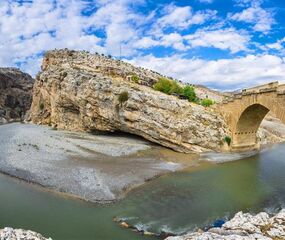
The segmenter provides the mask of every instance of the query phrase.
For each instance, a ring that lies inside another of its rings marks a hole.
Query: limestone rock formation
[[[30,108],[32,100],[32,90],[34,81],[32,77],[29,75],[20,71],[20,70],[13,68],[0,68],[0,123],[4,123],[11,120],[22,120],[27,112]]]
[[[55,50],[47,52],[44,58],[41,71],[36,78],[33,94],[33,101],[31,109],[31,119],[34,123],[55,125],[61,129],[84,131],[122,131],[141,136],[151,141],[181,152],[217,150],[223,145],[223,138],[228,134],[223,118],[212,109],[203,107],[154,90],[150,87],[161,75],[152,71],[134,67],[130,64],[98,55],[85,52],[78,52],[66,50]],[[124,94],[125,99],[121,97],[122,102],[119,102],[119,96]],[[131,78],[135,75],[136,79]]]
[[[17,229],[7,227],[3,229],[0,229],[0,240],[20,240],[18,239],[25,240],[51,240],[53,239],[49,238],[48,239],[44,237],[40,234],[29,230]]]
[[[252,240],[256,239],[261,240],[277,240],[285,239],[285,210],[283,209],[277,214],[271,217],[266,213],[262,212],[254,216],[250,214],[240,212],[235,215],[231,220],[227,222],[220,228],[212,228],[206,232],[200,231],[183,235],[185,236],[170,237],[165,240],[230,240]]]
[[[285,141],[285,124],[284,124],[277,118],[272,114],[269,114],[262,122],[258,132],[257,135],[259,140],[261,144],[266,144],[277,143]]]

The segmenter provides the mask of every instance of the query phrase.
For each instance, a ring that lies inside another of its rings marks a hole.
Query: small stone
[[[121,221],[119,225],[124,228],[129,228],[130,227],[127,223],[123,221],[122,223]]]

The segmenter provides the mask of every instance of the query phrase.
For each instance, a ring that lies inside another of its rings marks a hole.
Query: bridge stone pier
[[[232,133],[231,150],[236,151],[244,151],[258,149],[259,145],[257,139],[257,132],[260,125],[265,116],[271,111],[278,118],[285,124],[285,84],[281,85],[277,82],[274,82],[248,89],[244,89],[241,93],[235,94],[233,98],[228,98],[218,105],[217,107],[224,117]]]

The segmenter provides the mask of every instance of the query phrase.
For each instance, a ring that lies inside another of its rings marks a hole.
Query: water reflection
[[[122,204],[126,207],[128,216],[136,217],[130,221],[133,224],[140,224],[145,223],[149,231],[153,231],[158,232],[166,228],[176,233],[192,230],[198,227],[210,225],[216,220],[226,218],[241,210],[255,212],[261,211],[265,209],[273,211],[281,207],[285,199],[284,173],[285,167],[285,159],[279,158],[285,150],[284,144],[258,154],[251,155],[239,161],[233,161],[221,164],[212,164],[202,163],[203,167],[198,171],[190,170],[169,175],[156,180],[141,188],[134,191]],[[131,204],[133,208],[128,208]]]
[[[103,240],[117,239],[121,240],[150,239],[120,228],[112,220],[113,216],[126,217],[128,221],[142,229],[146,229],[157,233],[161,231],[181,233],[200,227],[206,227],[211,225],[218,219],[224,219],[241,210],[255,212],[264,210],[275,211],[284,205],[285,195],[285,160],[284,156],[285,150],[285,143],[268,150],[245,158],[241,160],[221,163],[219,164],[202,161],[199,167],[192,167],[185,171],[170,174],[149,182],[145,185],[131,192],[123,201],[106,206],[91,204],[66,198],[45,192],[39,189],[4,176],[0,174],[0,227],[9,226],[30,229],[40,232],[57,240],[75,240],[79,239],[86,240],[98,239]]]

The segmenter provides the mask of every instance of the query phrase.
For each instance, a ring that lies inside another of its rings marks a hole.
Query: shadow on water
[[[123,230],[111,219],[116,216],[127,218],[129,223],[141,228],[158,233],[162,231],[180,233],[200,227],[206,227],[211,225],[218,219],[224,219],[231,216],[239,210],[254,212],[265,210],[274,211],[283,206],[285,198],[284,172],[285,168],[285,144],[280,144],[269,150],[250,156],[238,161],[233,161],[220,164],[205,162],[201,162],[199,167],[191,168],[181,172],[172,173],[149,182],[143,186],[131,191],[125,199],[114,204],[102,206],[67,198],[39,190],[38,188],[7,177],[0,174],[0,215],[0,227],[9,226],[34,230],[40,232],[57,240],[89,240],[93,239],[108,240],[124,240],[147,239],[151,238],[141,236],[128,230]]]

